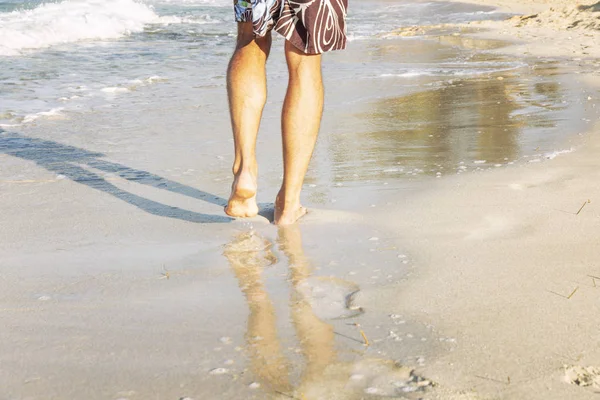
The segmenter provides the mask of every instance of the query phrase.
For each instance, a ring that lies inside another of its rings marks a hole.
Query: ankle
[[[238,176],[244,174],[249,174],[254,177],[256,177],[258,172],[258,167],[256,163],[241,163],[237,164],[234,164],[232,171],[234,176]]]
[[[280,191],[276,198],[276,203],[277,207],[281,210],[292,210],[300,206],[300,201],[299,196],[295,196],[287,195],[283,192]]]

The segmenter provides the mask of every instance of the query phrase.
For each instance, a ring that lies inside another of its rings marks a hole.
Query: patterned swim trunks
[[[274,30],[282,35],[292,44],[306,54],[318,54],[333,50],[344,49],[346,45],[346,26],[345,22],[348,4],[348,0],[234,0],[235,17],[237,22],[252,22],[255,35],[261,37],[265,36],[269,31]]]

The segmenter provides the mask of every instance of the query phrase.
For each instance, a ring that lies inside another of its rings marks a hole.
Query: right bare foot
[[[258,207],[256,201],[256,194],[257,188],[256,177],[248,171],[241,171],[234,179],[231,195],[229,199],[228,204],[225,209],[225,213],[229,216],[243,218],[256,216],[258,213]]]
[[[306,208],[302,206],[299,202],[290,203],[283,200],[282,196],[278,195],[275,202],[274,217],[274,225],[288,225],[293,224],[296,222],[308,212]]]

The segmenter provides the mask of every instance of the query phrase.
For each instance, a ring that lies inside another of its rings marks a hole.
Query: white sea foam
[[[560,155],[567,154],[572,152],[575,150],[572,148],[569,149],[561,150],[551,152],[544,154],[544,157],[547,159],[553,159]]]
[[[408,72],[396,74],[385,73],[387,74],[381,74],[380,77],[408,77],[415,77],[427,75],[432,75],[432,73],[429,73],[425,71],[410,71],[412,72]]]
[[[114,94],[119,93],[123,93],[128,92],[131,90],[125,87],[107,87],[100,90],[105,93],[112,93]]]
[[[425,76],[470,76],[490,74],[509,71],[525,67],[528,65],[521,62],[486,62],[461,61],[457,62],[452,62],[440,63],[436,65],[426,64],[417,69],[400,69],[399,71],[391,73],[384,73],[377,75],[381,78],[388,78],[392,77],[399,78],[411,78]]]
[[[40,112],[34,114],[30,114],[25,116],[22,121],[24,124],[32,122],[35,120],[39,119],[40,117],[55,118],[59,118],[63,117],[62,111],[64,108],[59,107],[61,108],[54,108],[48,111]]]
[[[45,48],[53,45],[93,39],[115,39],[131,33],[142,31],[146,23],[162,23],[161,18],[147,5],[130,0],[67,0],[59,3],[45,3],[31,10],[21,10],[0,14],[0,55],[20,55],[23,50]]]
[[[217,18],[214,18],[207,14],[199,16],[191,17],[167,16],[162,16],[154,22],[164,24],[193,24],[197,25],[212,24],[222,23],[223,21]]]
[[[157,83],[164,82],[168,79],[158,76],[152,76],[147,78],[131,80],[124,84],[116,86],[105,87],[100,90],[101,92],[111,94],[115,94],[126,93],[139,88]]]

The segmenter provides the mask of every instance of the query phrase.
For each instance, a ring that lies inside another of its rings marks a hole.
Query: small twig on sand
[[[575,215],[579,215],[580,213],[586,205],[586,204],[591,203],[591,200],[588,199],[587,201],[583,203],[583,204],[580,208]]]
[[[578,286],[567,296],[566,296],[556,292],[548,290],[549,292],[564,298],[569,300],[575,294],[579,288],[579,286]]]
[[[596,279],[599,279],[600,281],[600,277],[590,275],[586,275],[591,278],[592,278],[593,283],[593,287],[597,287],[596,283]]]
[[[365,343],[363,344],[368,347],[370,345],[367,337],[366,336],[366,335],[362,329],[360,329],[360,332],[363,338]]]
[[[363,344],[363,341],[359,340],[347,335],[334,331],[334,334],[341,336],[345,338],[353,341],[359,343]]]
[[[362,329],[361,328],[360,324],[356,323],[353,324],[358,328],[361,335],[364,341],[364,343],[363,344],[368,347],[370,344],[368,339],[366,335]]]

